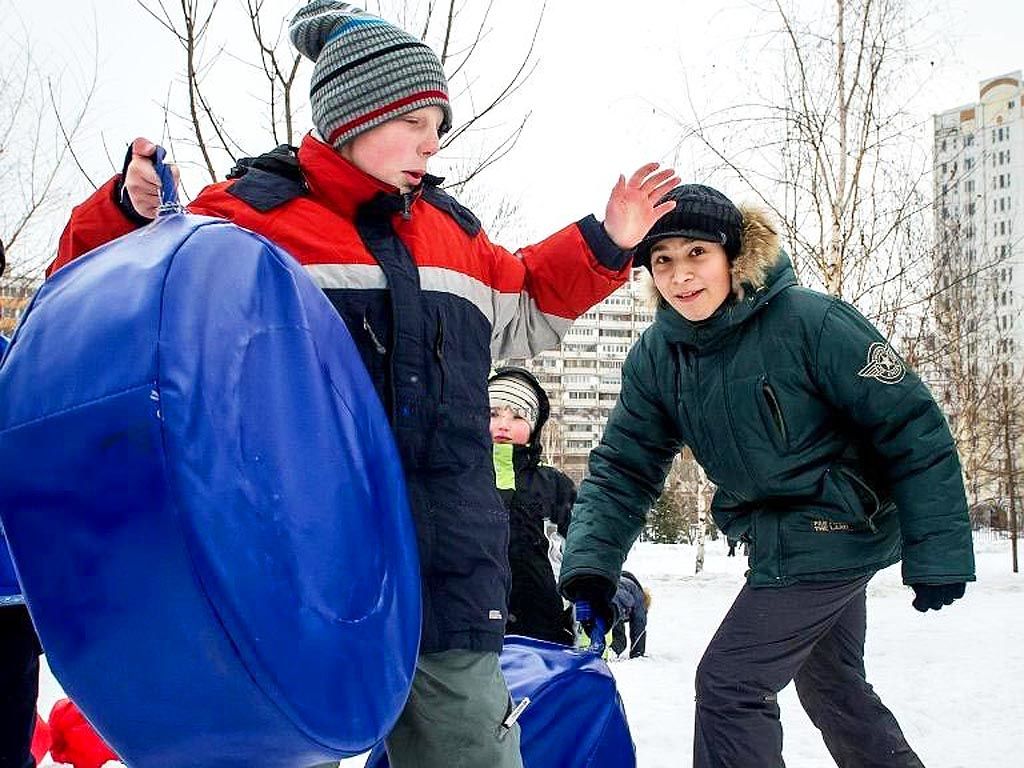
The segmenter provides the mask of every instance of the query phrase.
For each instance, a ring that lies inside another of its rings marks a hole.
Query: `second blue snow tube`
[[[507,636],[500,657],[501,668],[514,703],[519,704],[525,698],[531,699],[517,720],[521,728],[521,752],[524,768],[636,768],[636,758],[624,707],[607,664],[593,652],[572,649],[561,645],[519,636]],[[383,745],[377,746],[366,764],[366,768],[386,768],[389,764]]]
[[[414,671],[420,631],[419,567],[401,468],[383,408],[347,330],[328,300],[293,259],[268,241],[222,220],[175,213],[96,250],[60,270],[41,287],[17,329],[0,370],[0,513],[27,603],[53,671],[69,695],[126,762],[133,766],[302,766],[364,752],[389,731],[404,705]]]

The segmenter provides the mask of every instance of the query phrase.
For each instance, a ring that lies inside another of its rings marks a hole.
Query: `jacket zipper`
[[[769,409],[773,421],[783,441],[784,445],[788,446],[788,432],[781,408],[776,395],[768,380],[767,376],[762,376],[761,383],[762,393]]]
[[[437,322],[437,329],[435,345],[435,356],[439,366],[440,372],[440,390],[438,400],[439,403],[443,403],[445,399],[447,373],[444,352],[444,326],[442,317],[439,314]]]
[[[369,323],[367,315],[364,312],[363,322],[363,326],[375,347],[377,352],[382,355],[386,354],[386,348],[380,341]]]

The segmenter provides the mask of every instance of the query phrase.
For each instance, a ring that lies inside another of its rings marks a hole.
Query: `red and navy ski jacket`
[[[345,321],[388,412],[403,463],[418,536],[423,582],[423,653],[455,648],[492,651],[501,649],[510,579],[508,564],[508,514],[496,490],[489,430],[488,372],[493,358],[530,356],[557,345],[573,320],[625,282],[631,254],[618,248],[592,215],[515,254],[490,242],[474,215],[437,187],[439,180],[428,178],[418,191],[405,195],[359,170],[314,136],[307,136],[295,154],[282,149],[240,164],[239,177],[206,187],[188,208],[193,213],[223,217],[264,236],[291,253],[321,287]],[[138,226],[117,204],[119,178],[113,179],[74,210],[48,274],[79,255]]]

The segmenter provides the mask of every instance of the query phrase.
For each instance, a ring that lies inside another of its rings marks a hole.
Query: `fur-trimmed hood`
[[[739,205],[743,221],[740,250],[731,266],[733,295],[741,302],[749,289],[755,292],[765,287],[773,269],[779,262],[781,253],[779,234],[770,214],[763,207],[752,205]],[[642,277],[643,293],[653,308],[659,306],[662,302],[649,270],[645,269]]]

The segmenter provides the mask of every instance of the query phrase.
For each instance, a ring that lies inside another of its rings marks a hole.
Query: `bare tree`
[[[1020,480],[1019,475],[1020,471],[1019,463],[1016,459],[1016,446],[1021,433],[1020,427],[1022,411],[1024,411],[1024,395],[1019,378],[1011,383],[1006,381],[1002,388],[998,418],[1002,422],[1003,452],[1004,461],[1002,478],[1006,492],[1008,520],[1011,542],[1011,565],[1013,573],[1019,573],[1018,548],[1018,517],[1017,494]]]
[[[235,0],[235,5],[215,0],[135,0],[179,44],[183,55],[180,83],[168,93],[165,103],[167,142],[179,163],[200,168],[207,181],[214,181],[240,156],[265,150],[267,137],[275,144],[295,144],[306,119],[306,92],[296,93],[302,70],[308,66],[287,42],[286,25],[297,4],[252,0]],[[457,0],[416,2],[382,1],[368,4],[367,9],[397,23],[429,42],[439,55],[450,80],[456,116],[465,115],[445,137],[442,148],[463,147],[452,166],[457,176],[447,184],[460,190],[514,149],[530,114],[519,113],[505,126],[514,96],[522,89],[537,65],[534,50],[544,14],[543,4],[525,40],[517,44],[503,37],[499,58],[507,70],[496,82],[482,77],[479,68],[486,52],[499,44],[491,21],[496,0],[480,3]],[[238,35],[239,21],[248,34]],[[253,87],[245,102],[238,99]],[[230,79],[226,95],[224,76]]]
[[[0,282],[0,331],[9,332],[41,278],[44,264],[51,256],[56,233],[52,229],[51,215],[66,201],[70,184],[68,175],[69,166],[78,164],[73,143],[81,131],[96,87],[95,56],[92,71],[87,80],[79,82],[80,93],[66,103],[63,89],[74,84],[67,67],[61,70],[48,61],[45,67],[34,57],[28,32],[15,17],[5,16],[0,32],[4,40],[5,64],[0,70],[0,186],[4,191],[0,204],[0,241],[4,247],[7,268]]]
[[[1024,371],[1020,371],[1015,327],[1020,328],[1021,317],[1012,293],[1014,263],[1010,256],[1021,241],[993,243],[979,228],[986,222],[986,212],[976,207],[987,200],[980,191],[987,182],[981,170],[989,165],[990,156],[967,153],[966,147],[978,148],[972,132],[961,137],[960,129],[936,122],[936,141],[943,151],[944,161],[937,170],[935,182],[935,279],[930,317],[934,343],[921,350],[914,367],[935,373],[933,387],[947,414],[960,452],[969,499],[976,509],[1000,508],[1016,505],[1016,494],[1008,489],[1017,483],[1016,439],[1024,396]],[[952,156],[944,150],[960,147]]]
[[[754,82],[751,100],[684,121],[680,143],[696,141],[712,158],[711,166],[736,176],[773,212],[801,280],[856,303],[885,324],[919,298],[907,290],[930,281],[922,280],[934,262],[925,237],[930,227],[931,199],[925,180],[930,169],[927,153],[916,138],[922,132],[907,108],[926,68],[910,41],[916,23],[903,0],[829,0],[797,6],[794,0],[768,0],[762,7],[769,28],[767,34],[750,40],[762,54],[779,58],[781,68]]]
[[[702,469],[697,463],[690,449],[685,448],[675,457],[666,479],[663,492],[648,515],[647,534],[653,541],[664,543],[698,543],[701,548],[697,565],[697,573],[702,568],[703,556],[703,540],[708,530],[708,512],[714,488],[708,481]]]

